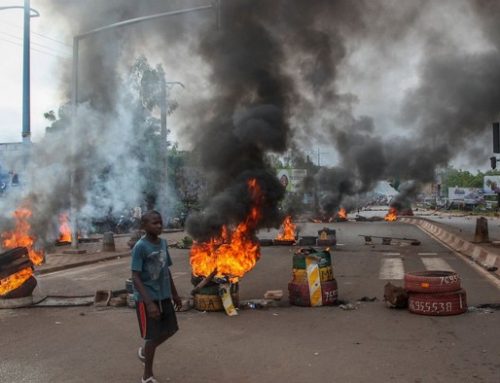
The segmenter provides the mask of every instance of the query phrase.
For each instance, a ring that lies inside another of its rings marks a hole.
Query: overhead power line
[[[49,50],[51,50],[60,54],[66,54],[70,55],[70,52],[68,51],[59,50],[49,46],[41,44],[31,40],[30,43],[30,45],[34,45]],[[7,32],[0,31],[0,34],[2,34],[20,41],[22,41],[22,37],[21,37],[7,33]]]
[[[72,48],[72,46],[62,41],[58,40],[54,38],[37,32],[31,31],[31,34],[47,39],[52,41],[70,48]],[[3,24],[9,25],[18,29],[22,30],[24,28],[20,25],[18,25],[13,23],[7,22],[3,22]]]
[[[37,51],[35,52],[41,53],[55,57],[69,60],[70,58],[71,57],[66,57],[59,54],[57,54],[41,50],[34,47],[30,47],[30,50]],[[18,42],[8,40],[0,37],[0,41],[2,41],[15,45],[22,47],[24,45]]]

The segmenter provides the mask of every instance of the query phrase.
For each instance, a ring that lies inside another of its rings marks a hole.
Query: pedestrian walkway
[[[403,280],[405,271],[403,260],[401,257],[395,257],[399,255],[399,253],[384,253],[383,255],[388,257],[380,259],[379,279],[384,280]],[[422,263],[422,268],[426,270],[434,270],[455,271],[443,258],[423,256],[419,259]],[[418,253],[419,255],[428,253]]]
[[[70,245],[56,246],[53,250],[46,253],[44,264],[35,267],[35,272],[41,274],[67,269],[99,262],[130,256],[131,252],[128,243],[131,234],[120,234],[114,236],[115,248],[117,249],[113,252],[107,251],[102,251],[102,237],[97,237],[95,242],[79,243],[78,250],[86,251],[82,254],[74,253],[65,253],[69,250],[73,250]],[[184,237],[187,234],[181,230],[163,232],[161,236],[166,239],[171,245]]]

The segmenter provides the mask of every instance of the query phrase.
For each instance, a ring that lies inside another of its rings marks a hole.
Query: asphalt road
[[[347,222],[327,225],[336,229],[339,245],[332,251],[335,276],[338,280],[340,299],[354,303],[357,309],[348,311],[338,307],[304,308],[290,306],[286,303],[287,287],[291,274],[292,247],[263,247],[261,260],[241,282],[240,299],[261,298],[267,290],[283,289],[285,298],[280,307],[258,310],[242,310],[238,317],[228,317],[222,313],[204,313],[193,310],[177,314],[181,331],[158,350],[155,367],[159,381],[186,382],[384,382],[500,382],[500,346],[498,339],[500,312],[477,311],[451,317],[428,317],[386,308],[382,301],[384,285],[390,277],[395,284],[403,285],[399,277],[405,271],[423,270],[438,263],[459,272],[470,305],[500,302],[500,291],[463,260],[413,226],[399,223],[363,223]],[[134,311],[129,308],[37,308],[0,311],[0,382],[140,382],[141,366],[135,356],[140,340]],[[39,276],[40,292],[45,294],[84,295],[101,288],[121,289],[128,274],[130,258]],[[172,249],[174,279],[181,294],[187,296],[191,289],[188,250]],[[366,246],[360,234],[417,238],[423,242],[419,247],[400,244]],[[315,234],[324,224],[304,224],[301,234]],[[374,302],[355,303],[363,296],[379,298]],[[276,232],[263,231],[259,237],[272,238]],[[385,266],[394,261],[390,270]]]

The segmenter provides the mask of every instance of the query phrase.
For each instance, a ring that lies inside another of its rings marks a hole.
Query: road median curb
[[[44,267],[41,269],[35,269],[37,274],[45,274],[57,271],[59,271],[88,265],[120,258],[130,256],[132,252],[128,251],[127,252],[123,252],[95,259],[85,260],[78,262],[57,265]]]
[[[431,221],[424,218],[414,218],[400,218],[399,221],[405,223],[413,224],[419,227],[424,231],[436,237],[445,243],[449,247],[470,259],[487,270],[498,278],[500,278],[500,255],[492,252],[479,245],[470,242],[448,231],[447,230]]]

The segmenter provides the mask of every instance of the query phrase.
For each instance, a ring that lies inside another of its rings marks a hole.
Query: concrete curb
[[[442,241],[451,248],[469,258],[482,267],[488,270],[496,267],[496,270],[489,272],[499,278],[500,278],[500,255],[493,253],[482,247],[476,244],[474,244],[454,234],[435,224],[431,221],[424,218],[400,218],[399,221],[405,223],[413,224],[420,227],[424,231],[433,235]]]
[[[41,275],[57,271],[59,271],[86,265],[98,263],[102,261],[107,261],[125,257],[131,256],[131,252],[129,251],[125,253],[119,253],[100,258],[96,259],[88,260],[83,260],[79,262],[69,263],[70,264],[55,265],[51,267],[47,267],[40,270],[35,270],[36,274],[40,274]]]

